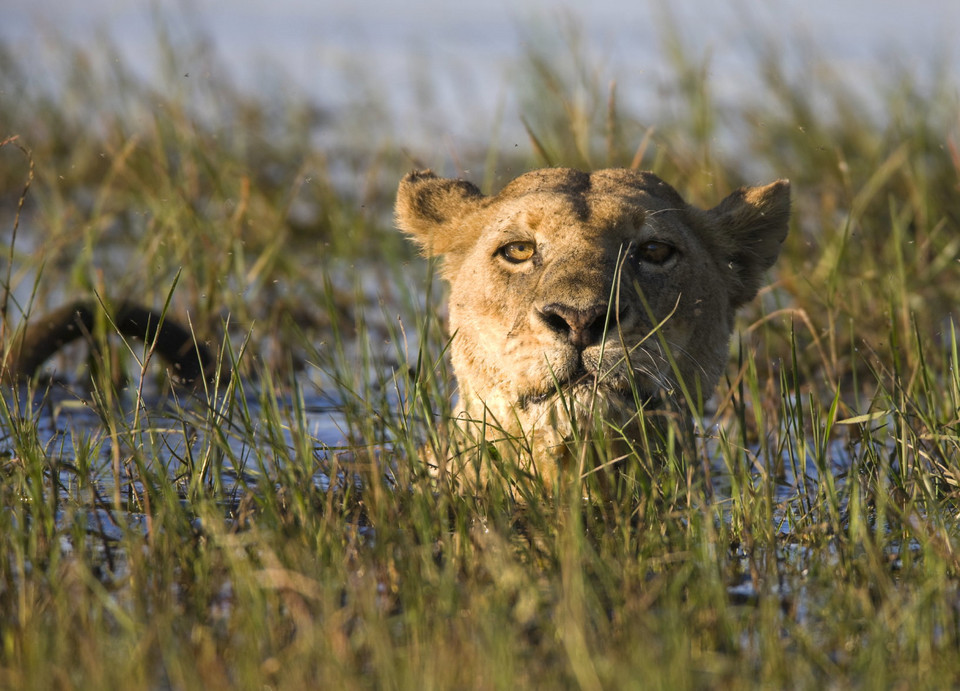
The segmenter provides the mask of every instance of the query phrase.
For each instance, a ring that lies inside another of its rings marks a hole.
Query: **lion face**
[[[626,170],[601,170],[590,174],[566,169],[546,169],[524,174],[494,196],[484,196],[468,182],[438,178],[429,172],[409,174],[401,183],[397,203],[397,224],[422,246],[426,254],[443,256],[443,275],[450,285],[450,320],[452,360],[460,388],[460,407],[469,417],[492,416],[498,425],[511,432],[546,435],[553,444],[569,437],[573,426],[599,413],[622,423],[648,404],[698,393],[709,397],[726,363],[735,309],[755,295],[763,271],[773,263],[787,232],[790,187],[786,181],[736,191],[713,209],[704,211],[686,204],[677,192],[654,175]]]

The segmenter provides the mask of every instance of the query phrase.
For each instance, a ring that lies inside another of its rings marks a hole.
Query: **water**
[[[194,477],[206,484],[216,485],[225,501],[237,503],[246,491],[278,473],[277,467],[262,467],[262,463],[283,463],[283,458],[295,455],[295,434],[289,427],[269,428],[261,419],[261,397],[253,392],[230,405],[231,415],[221,396],[209,403],[226,413],[223,417],[208,415],[207,402],[181,390],[176,399],[148,389],[138,413],[135,391],[127,388],[115,402],[120,411],[112,413],[119,433],[115,440],[106,428],[90,393],[80,384],[61,381],[31,396],[23,387],[13,392],[17,401],[4,396],[24,420],[36,420],[36,433],[52,459],[56,459],[61,500],[81,499],[91,506],[90,521],[97,519],[99,507],[108,505],[118,495],[124,503],[132,492],[141,493],[144,479],[166,477],[185,494]],[[344,403],[333,389],[323,391],[307,388],[303,397],[303,429],[311,441],[317,467],[325,467],[339,449],[346,447],[347,421],[343,413]],[[341,475],[332,479],[326,472],[316,471],[312,482],[323,491],[347,480]],[[283,422],[293,419],[294,404],[288,397],[276,401]],[[0,440],[0,453],[16,457],[13,437]],[[216,447],[212,464],[208,446],[219,433],[225,439],[225,446]],[[250,411],[250,421],[238,411],[242,408]]]
[[[732,3],[698,0],[647,1],[597,0],[569,9],[547,0],[497,0],[458,4],[445,0],[322,0],[276,0],[268,4],[249,0],[203,0],[175,4],[117,0],[10,0],[5,5],[0,37],[11,42],[38,67],[30,77],[42,83],[51,77],[43,63],[64,37],[94,51],[105,33],[118,47],[120,58],[139,76],[157,82],[161,67],[155,39],[159,16],[172,34],[209,38],[219,59],[187,53],[177,56],[177,73],[194,80],[232,79],[254,93],[302,94],[331,110],[364,98],[393,113],[396,132],[403,132],[402,146],[446,147],[490,134],[502,108],[505,135],[522,137],[515,92],[518,60],[531,42],[559,40],[565,24],[579,27],[585,52],[603,66],[602,79],[616,79],[621,100],[647,122],[670,116],[663,108],[671,73],[665,63],[663,7],[669,7],[696,59],[708,59],[710,84],[720,102],[756,97],[758,54],[772,41],[790,69],[798,74],[824,63],[851,83],[880,80],[903,71],[932,88],[936,64],[946,64],[953,75],[960,74],[960,57],[953,38],[960,33],[960,3],[947,0],[915,0],[909,3],[890,0],[748,0]]]

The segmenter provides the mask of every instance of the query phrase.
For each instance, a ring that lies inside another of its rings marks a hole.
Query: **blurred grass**
[[[452,384],[444,359],[441,297],[389,221],[394,185],[410,161],[393,152],[388,121],[367,149],[341,150],[317,145],[334,115],[298,100],[264,102],[218,80],[187,79],[171,68],[166,91],[150,90],[108,58],[109,69],[78,48],[63,48],[64,91],[55,98],[31,87],[28,64],[0,46],[0,99],[0,229],[11,229],[5,337],[19,321],[78,293],[131,297],[160,306],[174,285],[170,314],[190,317],[201,334],[225,335],[224,358],[241,365],[199,397],[166,397],[160,405],[116,388],[109,371],[94,373],[88,401],[98,423],[62,429],[63,403],[56,393],[4,396],[0,410],[0,686],[7,687],[491,687],[950,687],[960,683],[958,524],[960,361],[952,312],[960,301],[958,108],[949,74],[929,93],[917,93],[908,76],[873,89],[881,111],[826,68],[794,78],[774,53],[764,56],[757,102],[722,107],[711,94],[706,62],[668,30],[664,50],[674,69],[673,117],[653,125],[620,107],[614,82],[574,36],[560,49],[533,44],[523,74],[522,117],[533,142],[526,152],[463,151],[469,170],[520,170],[542,164],[652,168],[693,201],[710,205],[757,173],[792,178],[795,198],[793,228],[768,290],[744,313],[727,380],[704,420],[697,458],[668,458],[621,496],[545,486],[534,478],[498,477],[472,494],[457,491],[457,478],[429,476],[420,450],[456,444],[445,424]],[[342,405],[345,445],[328,449],[310,428],[310,380],[321,381]],[[715,143],[730,134],[747,134],[733,153]],[[20,201],[24,202],[15,244],[11,233]],[[484,451],[464,448],[467,466]]]

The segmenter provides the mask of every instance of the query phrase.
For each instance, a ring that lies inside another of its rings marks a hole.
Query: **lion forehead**
[[[674,204],[683,204],[683,199],[671,186],[652,173],[645,171],[635,171],[627,169],[609,169],[594,171],[589,173],[565,168],[547,168],[528,172],[516,178],[507,184],[496,197],[502,199],[524,195],[534,192],[550,192],[575,197],[586,197],[592,195],[600,195],[629,197],[644,193],[650,197]]]
[[[476,217],[490,230],[505,232],[519,228],[545,232],[561,232],[565,234],[596,235],[627,226],[638,228],[648,214],[682,210],[687,206],[674,189],[650,173],[642,174],[631,171],[597,171],[591,175],[566,169],[546,169],[525,174],[508,185],[482,208],[477,210]]]

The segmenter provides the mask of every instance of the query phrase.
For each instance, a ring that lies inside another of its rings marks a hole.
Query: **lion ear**
[[[723,240],[726,248],[728,265],[736,272],[737,284],[731,294],[731,300],[734,306],[742,305],[754,297],[759,288],[763,272],[770,268],[776,260],[788,231],[790,211],[790,183],[786,180],[779,180],[768,185],[759,187],[743,187],[733,192],[707,213]]]
[[[477,187],[465,180],[438,178],[431,170],[410,172],[400,181],[395,210],[395,216],[397,227],[411,236],[422,248],[427,257],[447,254],[457,249],[470,240],[456,222],[467,213],[477,208],[484,197]]]

